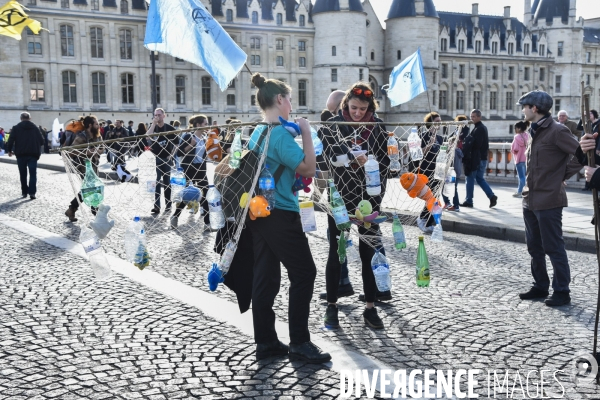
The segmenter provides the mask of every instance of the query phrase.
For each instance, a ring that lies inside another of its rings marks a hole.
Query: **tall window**
[[[506,102],[505,109],[508,111],[512,111],[513,109],[514,103],[513,96],[513,92],[510,92],[510,91],[506,93]]]
[[[493,66],[492,69],[492,79],[497,80],[498,78],[498,68],[497,66]]]
[[[475,52],[478,54],[482,53],[481,52],[481,41],[479,40],[477,40],[475,44]]]
[[[362,57],[362,48],[363,47],[359,46],[358,51],[358,56],[361,57]]]
[[[554,113],[557,114],[561,109],[561,100],[559,99],[554,99]]]
[[[397,50],[397,60],[401,60],[401,50]]]
[[[464,79],[465,77],[465,64],[459,64],[459,77],[460,79]]]
[[[440,44],[440,51],[447,51],[447,38],[442,38]]]
[[[233,10],[231,9],[227,9],[226,12],[226,21],[229,22],[233,22]]]
[[[250,39],[251,45],[251,49],[260,49],[261,43],[261,39],[256,37],[254,37]]]
[[[63,96],[63,103],[77,103],[76,77],[75,72],[71,71],[63,71],[62,74]]]
[[[370,59],[373,61],[375,60],[375,52],[373,51],[371,51]]]
[[[529,81],[530,79],[530,68],[528,67],[524,67],[524,73],[523,78],[525,81]]]
[[[508,68],[508,79],[510,80],[514,80],[514,68],[515,67],[511,66],[509,67]]]
[[[276,66],[278,66],[283,67],[284,65],[284,61],[283,56],[277,56],[276,59]]]
[[[61,53],[63,57],[74,57],[74,46],[73,31],[73,27],[69,25],[61,25],[60,27],[61,49]]]
[[[441,75],[442,78],[447,78],[448,74],[448,64],[444,64],[446,63],[442,64],[442,68]]]
[[[210,105],[211,103],[211,79],[212,78],[204,76],[206,77],[202,77],[202,104],[205,105]]]
[[[465,109],[464,108],[464,91],[460,90],[456,92],[456,109],[461,110]]]
[[[69,0],[61,0],[61,8],[70,8],[70,5]]]
[[[555,93],[560,93],[561,91],[561,84],[562,76],[560,75],[556,75],[555,78]]]
[[[299,67],[303,67],[302,68],[306,67],[306,58],[304,57],[299,57]]]
[[[235,106],[235,94],[228,94],[227,97],[227,106]]]
[[[480,65],[476,65],[476,79],[481,79],[482,77],[482,66]]]
[[[181,104],[179,105],[185,104],[185,76],[176,76],[175,80],[176,96],[176,104]]]
[[[260,55],[251,55],[251,65],[260,65]]]
[[[125,73],[121,75],[121,80],[122,102],[124,104],[134,104],[134,87],[133,74]]]
[[[588,74],[586,76],[586,85],[590,85],[591,80],[591,76],[592,75]]]
[[[361,67],[359,70],[359,81],[362,81],[364,77],[363,69]]]
[[[545,68],[541,67],[543,68],[540,68],[539,73],[539,80],[541,81],[545,81]]]
[[[251,95],[251,106],[256,106],[256,95]]]
[[[539,55],[543,57],[544,55],[545,57],[545,45],[539,45]]]
[[[132,60],[132,31],[128,29],[119,29],[120,51],[120,58],[126,60]]]
[[[93,72],[92,75],[92,100],[94,104],[106,104],[106,93],[105,78],[105,74],[101,72]]]
[[[284,40],[282,39],[277,39],[276,42],[276,50],[283,50],[284,46]]]
[[[90,30],[91,52],[91,58],[104,58],[103,51],[103,32],[102,28],[96,27],[92,27]]]
[[[473,108],[478,109],[482,108],[481,107],[481,91],[474,91],[473,94]]]
[[[492,91],[491,93],[490,91],[490,109],[493,110],[497,110],[497,93],[496,91]]]
[[[27,26],[26,30],[27,34],[28,50],[28,54],[35,55],[42,55],[42,48],[40,35],[35,35]]]
[[[258,13],[257,11],[253,11],[252,14],[252,24],[258,24]]]
[[[331,82],[337,82],[337,70],[338,69],[335,68],[331,69]]]
[[[557,45],[557,55],[558,57],[562,57],[563,56],[563,52],[564,42],[560,41],[559,41]]]
[[[332,46],[332,56],[336,56],[336,46]]]
[[[445,90],[440,90],[439,95],[439,108],[442,109],[447,109],[447,91]]]
[[[508,53],[509,55],[513,55],[514,51],[514,43],[509,43],[508,46]]]
[[[299,80],[298,83],[298,106],[303,107],[307,106],[307,94],[306,81],[304,80]]]
[[[301,51],[306,51],[306,41],[299,41],[298,44],[298,50]]]
[[[498,52],[498,42],[494,42],[496,41],[492,42],[492,54],[497,54]]]
[[[433,84],[437,84],[437,71],[433,71]]]
[[[304,15],[300,15],[299,20],[299,25],[300,27],[304,27],[305,25],[305,17]]]
[[[160,75],[156,75],[156,92],[157,104],[160,104],[161,102],[160,97],[161,89],[160,91],[161,84],[160,86],[161,81],[161,77]],[[150,89],[152,85],[152,76],[150,76]],[[151,89],[150,91],[150,96],[151,94]]]
[[[458,49],[459,53],[463,53],[464,52],[465,42],[462,38],[460,41],[459,39],[458,45]]]
[[[283,22],[282,13],[278,13],[276,17],[276,21],[277,25],[282,25]]]
[[[44,102],[45,100],[44,70],[39,69],[33,69],[29,71],[30,93],[30,100],[33,102]]]
[[[524,46],[523,52],[525,56],[528,56],[530,52],[530,45],[529,43],[525,43]]]
[[[91,9],[95,11],[98,11],[99,9],[99,0],[91,0]]]
[[[120,3],[120,10],[121,14],[128,14],[129,12],[128,1],[126,0],[121,0]]]

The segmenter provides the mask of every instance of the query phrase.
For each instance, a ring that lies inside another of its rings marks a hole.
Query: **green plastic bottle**
[[[328,183],[330,188],[329,195],[329,200],[331,211],[337,227],[341,231],[351,228],[351,224],[345,204],[341,196],[336,188],[333,180],[329,179]]]
[[[94,172],[91,161],[88,158],[85,162],[86,170],[83,182],[81,188],[81,193],[84,203],[89,206],[94,207],[98,207],[102,202],[104,198],[104,185],[103,183]]]
[[[400,220],[397,214],[394,214],[393,219],[393,223],[392,228],[395,245],[395,249],[400,250],[406,248],[406,243],[404,230]]]
[[[429,287],[430,281],[430,272],[428,259],[426,251],[424,244],[424,237],[419,235],[419,241],[417,257],[416,264],[416,279],[418,287]]]

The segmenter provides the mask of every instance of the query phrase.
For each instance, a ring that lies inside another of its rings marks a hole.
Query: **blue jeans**
[[[479,167],[476,171],[472,171],[469,175],[466,176],[466,197],[465,202],[469,204],[473,204],[474,186],[475,180],[477,183],[485,193],[488,198],[494,197],[494,194],[488,183],[486,181],[484,177],[484,173],[487,166],[487,161],[483,159],[480,163]]]
[[[516,167],[519,179],[518,189],[517,193],[522,193],[523,187],[525,186],[526,180],[526,164],[525,162],[521,162],[516,164]]]
[[[155,191],[155,198],[154,207],[161,209],[160,208],[160,202],[161,188],[164,188],[165,203],[167,208],[171,207],[171,190],[170,181],[171,161],[162,159],[156,156],[156,165],[157,179]]]
[[[37,165],[38,159],[33,156],[20,156],[16,157],[20,178],[22,195],[28,195],[33,196],[36,194],[37,174]],[[28,185],[27,178],[27,170],[29,170],[29,183]]]

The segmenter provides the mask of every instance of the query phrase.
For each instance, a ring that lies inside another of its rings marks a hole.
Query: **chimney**
[[[510,31],[511,29],[511,23],[510,10],[510,6],[505,6],[504,9],[504,16],[503,21],[506,28],[506,29]]]
[[[425,7],[424,0],[416,0],[415,3],[415,7],[416,15],[424,15],[425,13]]]
[[[478,27],[479,19],[478,7],[478,3],[473,3],[472,6],[472,14],[471,19],[474,26],[475,27],[477,28]]]
[[[340,10],[349,10],[349,1],[347,0],[340,0],[339,3]]]
[[[527,27],[532,18],[531,11],[531,0],[525,0],[524,3],[524,23]]]
[[[569,13],[569,17],[573,17],[573,21],[575,19],[576,15],[576,0],[570,0]]]

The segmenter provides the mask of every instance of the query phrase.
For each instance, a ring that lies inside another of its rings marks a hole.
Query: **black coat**
[[[6,153],[13,152],[17,157],[22,156],[32,156],[39,159],[41,152],[41,148],[45,141],[38,127],[33,122],[26,120],[19,123],[12,128],[6,147]]]
[[[470,133],[462,132],[460,138],[463,142],[463,152],[464,156],[463,160],[463,164],[465,175],[468,175],[479,168],[480,160],[487,160],[487,153],[489,149],[488,136],[487,128],[480,122],[473,127]]]

